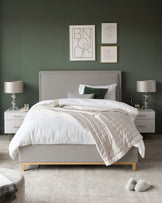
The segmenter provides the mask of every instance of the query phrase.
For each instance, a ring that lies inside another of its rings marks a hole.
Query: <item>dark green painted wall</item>
[[[38,101],[38,72],[41,70],[123,70],[123,101],[128,102],[130,97],[134,97],[137,104],[141,101],[141,94],[136,93],[136,80],[154,79],[158,81],[157,88],[157,93],[151,95],[152,106],[156,111],[156,128],[157,132],[162,132],[162,38],[162,7],[160,1],[154,0],[110,0],[84,0],[80,1],[74,0],[62,0],[58,1],[54,0],[2,0],[0,10],[0,75],[1,85],[0,89],[1,93],[0,102],[0,122],[3,127],[3,111],[8,108],[10,100],[10,96],[3,93],[2,85],[4,81],[11,80],[22,80],[25,84],[25,89],[24,94],[17,95],[17,102],[20,107],[25,103],[32,105]],[[97,60],[94,62],[69,62],[69,25],[74,24],[96,24],[96,50]],[[116,64],[100,64],[100,30],[101,22],[118,22],[118,48],[119,62]]]

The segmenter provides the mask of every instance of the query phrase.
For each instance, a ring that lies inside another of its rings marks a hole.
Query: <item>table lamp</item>
[[[143,81],[137,81],[136,86],[137,93],[138,92],[142,92],[144,93],[143,97],[144,97],[143,105],[142,108],[145,109],[149,109],[149,97],[148,93],[155,92],[156,92],[156,81],[154,80],[145,80]]]
[[[23,88],[24,84],[23,81],[12,81],[10,82],[4,82],[4,93],[10,93],[11,95],[12,100],[11,104],[12,106],[8,109],[13,110],[18,110],[18,107],[16,107],[16,94],[19,93],[23,93]]]

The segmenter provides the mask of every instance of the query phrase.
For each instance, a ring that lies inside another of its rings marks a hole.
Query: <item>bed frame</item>
[[[116,96],[117,101],[121,101],[121,71],[39,71],[39,101],[52,99],[67,98],[67,92],[78,93],[78,88],[79,84],[100,85],[106,85],[110,84],[117,83],[117,87]],[[71,145],[64,144],[60,145],[33,145],[22,147],[20,147],[19,159],[21,163],[21,168],[23,172],[26,165],[105,165],[98,152],[95,145]],[[114,164],[131,165],[134,172],[136,169],[136,163],[138,160],[138,150],[134,147],[129,150],[129,151],[124,157]]]

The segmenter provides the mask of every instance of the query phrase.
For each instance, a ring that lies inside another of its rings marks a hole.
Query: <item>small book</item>
[[[21,108],[20,111],[28,112],[30,110],[24,109],[26,108]]]

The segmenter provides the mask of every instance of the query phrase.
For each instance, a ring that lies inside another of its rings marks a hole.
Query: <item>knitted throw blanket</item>
[[[137,131],[135,126],[133,122],[131,121],[130,117],[127,113],[122,110],[113,109],[109,110],[92,107],[74,106],[66,106],[62,108],[58,107],[54,108],[46,107],[48,110],[52,110],[54,114],[62,115],[68,119],[72,119],[76,121],[85,129],[90,132],[94,139],[96,144],[97,149],[99,153],[106,165],[110,165],[118,160],[124,156],[129,150],[133,146],[141,140],[142,138]]]

